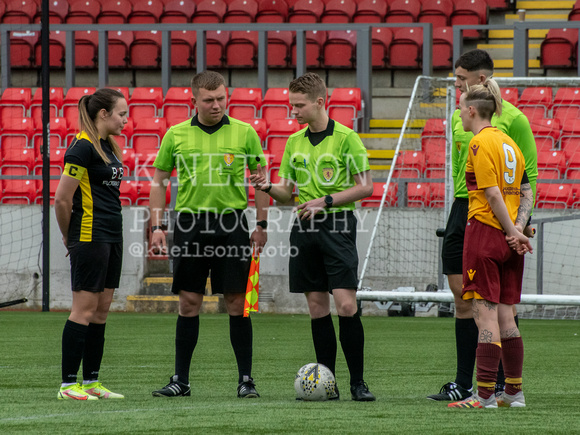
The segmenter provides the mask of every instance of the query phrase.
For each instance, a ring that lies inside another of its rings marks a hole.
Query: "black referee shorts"
[[[73,242],[68,246],[71,269],[71,287],[72,291],[76,291],[103,292],[105,288],[119,288],[122,265],[123,249],[123,242],[114,243],[90,242]]]
[[[450,213],[445,231],[441,255],[443,268],[443,274],[449,275],[458,274],[463,274],[463,256],[464,238],[467,221],[469,200],[465,198],[455,198]]]
[[[316,216],[310,221],[302,221],[297,218],[293,225],[290,237],[290,244],[297,255],[290,257],[289,273],[290,293],[301,293],[315,291],[331,291],[337,288],[349,288],[356,289],[358,284],[358,257],[356,243],[356,234],[357,220],[352,211],[345,211]]]
[[[189,213],[179,213],[176,219],[174,234],[174,244],[170,249],[170,254],[173,259],[173,277],[172,292],[178,294],[181,290],[204,294],[207,278],[211,270],[211,281],[212,293],[244,293],[246,289],[252,254],[247,219],[242,209],[226,214],[204,213],[195,214]]]

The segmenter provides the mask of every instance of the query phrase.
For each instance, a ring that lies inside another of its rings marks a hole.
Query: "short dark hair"
[[[209,71],[207,70],[197,74],[192,78],[191,83],[192,92],[196,97],[200,88],[202,88],[211,91],[218,89],[221,85],[226,86],[224,77],[220,74],[214,71]]]
[[[314,101],[321,96],[326,101],[327,89],[325,84],[321,77],[318,74],[309,72],[291,81],[289,87],[289,91],[293,93],[300,93],[305,94],[310,101]]]
[[[486,70],[493,74],[494,68],[493,61],[487,51],[479,49],[474,49],[463,54],[459,57],[455,64],[455,68],[460,67],[468,71],[473,71]]]

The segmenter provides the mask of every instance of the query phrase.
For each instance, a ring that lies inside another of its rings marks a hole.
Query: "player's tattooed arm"
[[[531,214],[532,209],[533,205],[533,195],[530,183],[523,183],[520,188],[520,204],[518,210],[517,216],[515,221],[515,225],[519,230],[523,231],[526,225]]]

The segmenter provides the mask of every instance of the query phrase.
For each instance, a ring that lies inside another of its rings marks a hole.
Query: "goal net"
[[[385,187],[368,248],[362,267],[359,289],[365,291],[386,291],[407,288],[422,292],[435,283],[440,289],[448,289],[447,281],[441,272],[440,256],[442,239],[436,235],[437,228],[444,228],[453,199],[453,184],[451,176],[451,138],[450,119],[458,103],[453,78],[417,77],[410,100]],[[497,78],[504,99],[519,107],[528,116],[538,149],[539,175],[537,186],[536,205],[532,219],[538,235],[531,241],[535,253],[526,256],[522,303],[527,295],[539,295],[543,305],[521,303],[518,309],[521,317],[540,318],[580,318],[580,269],[580,106],[580,78],[548,78]],[[562,295],[572,296],[569,305],[556,305]]]

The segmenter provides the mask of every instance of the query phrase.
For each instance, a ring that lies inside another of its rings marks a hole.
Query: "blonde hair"
[[[191,86],[193,95],[197,97],[199,94],[199,89],[205,89],[211,91],[218,89],[221,85],[226,86],[224,77],[220,74],[214,71],[206,71],[208,70],[202,72],[195,75],[194,76],[191,81]]]
[[[499,118],[502,112],[502,101],[500,89],[496,81],[492,78],[487,78],[484,83],[471,86],[467,86],[467,91],[465,95],[465,101],[467,105],[474,106],[481,118],[490,120],[495,112]]]
[[[289,87],[289,91],[293,93],[300,93],[305,94],[310,101],[314,101],[321,96],[325,102],[327,95],[327,89],[325,83],[319,75],[315,73],[307,73],[291,81]]]
[[[93,95],[86,95],[81,98],[78,105],[79,113],[79,128],[86,133],[93,145],[96,151],[107,165],[111,162],[103,150],[100,143],[98,131],[96,125],[96,120],[99,112],[103,109],[110,115],[118,100],[125,98],[123,94],[117,90],[106,88],[97,90]],[[113,153],[120,162],[122,162],[122,153],[120,148],[113,137],[110,134],[107,138],[103,138],[110,143]]]

